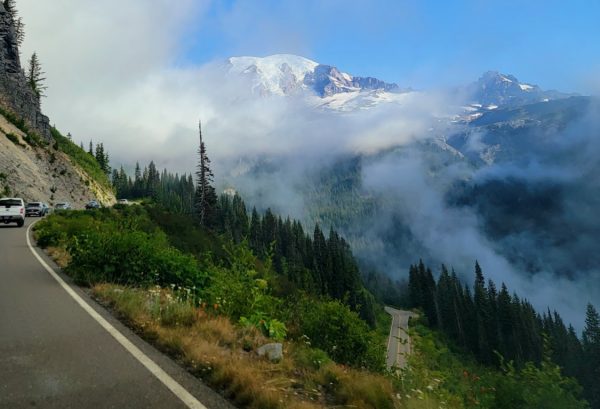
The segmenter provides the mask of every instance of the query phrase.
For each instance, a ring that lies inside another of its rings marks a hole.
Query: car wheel
[[[19,227],[23,227],[24,223],[24,220],[20,220],[17,222],[17,226]]]

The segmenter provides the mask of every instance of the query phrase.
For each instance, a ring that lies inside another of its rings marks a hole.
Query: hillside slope
[[[114,194],[108,186],[104,186],[90,176],[71,160],[69,156],[50,145],[41,147],[32,145],[26,142],[26,134],[0,114],[0,195],[23,197],[27,201],[43,201],[53,204],[60,201],[69,201],[76,207],[81,207],[89,200],[96,199],[107,205],[115,202]]]
[[[49,119],[41,110],[41,92],[34,90],[23,69],[20,58],[18,37],[15,24],[18,20],[14,10],[7,9],[5,3],[0,3],[0,196],[21,196],[27,201],[45,201],[52,205],[59,201],[69,201],[76,207],[81,207],[89,200],[96,199],[106,205],[115,202],[115,198],[107,178],[94,161],[88,166],[90,162],[84,151],[61,136],[51,128]]]

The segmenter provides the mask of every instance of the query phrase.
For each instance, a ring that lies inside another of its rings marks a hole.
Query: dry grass
[[[278,363],[272,363],[256,354],[255,349],[269,342],[259,331],[252,328],[240,328],[232,324],[226,317],[218,316],[175,299],[169,291],[163,289],[141,290],[103,284],[92,288],[96,297],[109,304],[134,327],[163,350],[183,361],[190,371],[221,392],[239,407],[257,409],[310,409],[328,407],[367,408],[398,408],[398,403],[394,398],[390,380],[385,377],[344,367],[325,359],[322,352],[311,350],[305,346],[295,343],[284,343],[284,359]],[[178,318],[165,320],[165,316]]]
[[[69,264],[71,260],[71,256],[65,248],[59,247],[48,247],[46,250],[48,254],[56,263],[60,268],[65,268]]]

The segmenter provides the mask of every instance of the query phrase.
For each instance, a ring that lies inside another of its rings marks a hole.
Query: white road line
[[[37,253],[31,243],[30,238],[30,232],[31,228],[37,221],[29,226],[26,233],[27,243],[32,253],[46,270],[63,288],[92,318],[96,321],[118,342],[135,358],[175,395],[190,409],[209,409],[201,403],[182,386],[169,375],[157,364],[130,341],[100,315],[73,290]]]

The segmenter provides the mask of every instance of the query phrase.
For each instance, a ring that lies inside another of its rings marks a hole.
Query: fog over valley
[[[131,173],[136,162],[154,161],[158,168],[181,173],[191,173],[196,167],[197,117],[201,122],[218,189],[236,189],[248,205],[300,219],[310,231],[315,222],[337,229],[350,242],[364,270],[374,269],[400,281],[407,278],[409,265],[422,259],[430,265],[453,267],[465,282],[472,282],[475,259],[479,261],[486,276],[526,297],[541,311],[556,309],[580,331],[586,303],[600,300],[600,259],[596,250],[600,221],[596,214],[600,200],[599,145],[600,110],[597,99],[562,90],[544,90],[534,78],[520,78],[519,72],[465,72],[458,80],[426,87],[411,83],[414,77],[387,79],[363,71],[360,76],[337,67],[335,56],[324,62],[267,50],[258,57],[228,59],[235,54],[218,56],[199,62],[181,57],[196,33],[193,22],[206,18],[209,2],[187,1],[177,2],[157,1],[152,8],[142,1],[96,3],[65,0],[43,4],[30,0],[18,2],[28,29],[24,55],[38,49],[48,78],[48,96],[42,104],[58,128],[71,133],[75,142],[103,141],[114,167],[122,166]],[[100,10],[118,7],[123,23],[135,15],[135,24],[115,23]],[[242,16],[233,13],[222,23],[238,38],[234,26]],[[300,55],[308,47],[290,40],[290,51]],[[67,6],[78,19],[66,19],[60,10]],[[582,95],[595,93],[590,83]],[[51,29],[49,21],[63,21]]]

